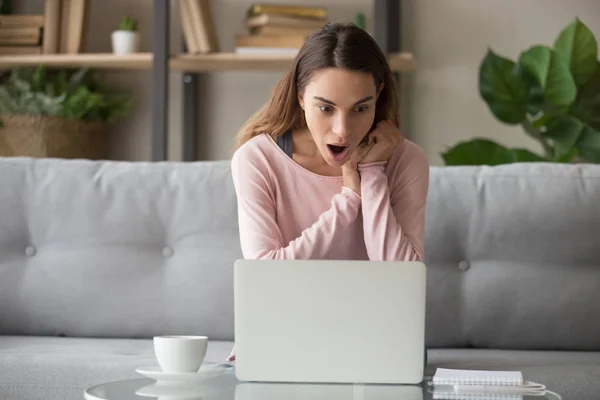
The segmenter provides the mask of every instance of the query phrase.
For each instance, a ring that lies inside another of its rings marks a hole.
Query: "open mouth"
[[[334,160],[339,161],[343,159],[346,155],[348,152],[349,148],[348,146],[327,144],[327,146]]]

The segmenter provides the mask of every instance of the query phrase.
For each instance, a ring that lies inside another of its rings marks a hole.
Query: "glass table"
[[[414,400],[451,399],[447,396],[442,397],[434,396],[426,382],[419,386],[401,385],[315,384],[268,383],[242,382],[238,381],[233,370],[208,377],[200,382],[190,383],[160,382],[147,378],[134,379],[101,384],[88,389],[85,393],[85,400],[147,400],[151,399],[168,400]],[[461,397],[471,399],[536,400],[555,399],[552,395],[543,396],[495,395],[497,396]]]

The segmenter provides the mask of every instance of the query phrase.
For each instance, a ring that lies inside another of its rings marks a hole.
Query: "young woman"
[[[424,219],[429,180],[429,165],[423,151],[413,143],[403,139],[397,125],[397,92],[387,60],[370,34],[352,25],[328,24],[309,37],[300,51],[291,70],[280,81],[266,105],[242,127],[237,138],[237,148],[232,159],[232,171],[239,208],[239,226],[243,257],[253,259],[329,259],[424,260]]]
[[[387,59],[371,36],[363,30],[352,25],[330,23],[311,35],[300,50],[291,69],[280,81],[266,105],[242,127],[236,138],[236,150],[232,158],[232,173],[237,196],[240,238],[244,259],[424,260],[424,232],[426,200],[429,182],[429,165],[423,151],[412,142],[403,138],[398,128],[396,87]]]

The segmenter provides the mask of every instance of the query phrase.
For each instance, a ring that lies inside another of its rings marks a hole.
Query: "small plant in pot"
[[[124,16],[121,20],[118,29],[113,32],[111,38],[112,40],[113,54],[129,54],[139,52],[139,32],[137,32],[137,22],[132,18],[128,16]]]
[[[133,104],[132,95],[112,90],[106,85],[102,76],[86,68],[75,70],[68,69],[48,70],[43,65],[35,68],[17,68],[0,75],[0,157],[23,156],[23,157],[109,159],[109,125],[129,113]]]

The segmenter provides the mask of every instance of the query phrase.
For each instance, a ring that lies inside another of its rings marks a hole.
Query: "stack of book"
[[[254,4],[250,6],[246,14],[245,22],[247,33],[242,35],[235,35],[235,52],[239,54],[296,54],[309,35],[324,25],[329,22],[326,7],[317,7],[270,4]]]
[[[42,52],[41,44],[42,36],[42,31],[44,24],[44,16],[31,14],[11,14],[9,15],[0,15],[0,55],[38,54]]]
[[[44,24],[42,46],[42,52],[45,54],[76,54],[85,52],[89,22],[91,5],[91,0],[44,0]]]
[[[212,18],[209,0],[180,0],[179,5],[179,13],[183,36],[188,54],[202,54],[218,52],[220,48]]]

